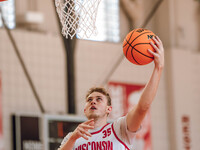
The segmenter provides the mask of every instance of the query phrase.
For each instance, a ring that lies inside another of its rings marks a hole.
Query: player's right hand
[[[158,36],[154,37],[153,38],[153,39],[155,43],[155,44],[151,41],[150,43],[154,49],[156,51],[154,52],[150,50],[147,50],[154,56],[154,60],[155,66],[156,68],[161,69],[164,67],[164,48],[162,42]]]
[[[75,141],[76,140],[81,137],[82,137],[87,140],[90,138],[87,138],[92,136],[91,133],[88,132],[89,129],[94,129],[94,119],[90,119],[90,120],[84,122],[78,125],[78,126],[74,131],[71,136],[71,139],[72,137]]]

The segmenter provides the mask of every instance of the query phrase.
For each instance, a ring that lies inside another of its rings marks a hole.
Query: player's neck
[[[94,128],[102,127],[107,124],[107,118],[95,118],[94,121]]]

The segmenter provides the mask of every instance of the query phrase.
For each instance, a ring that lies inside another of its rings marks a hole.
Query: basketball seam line
[[[133,34],[132,33],[128,41],[126,39],[127,44],[126,44],[122,47],[125,47],[128,43],[130,44],[131,44],[140,36],[146,33],[152,33],[150,32],[145,32],[139,35],[133,40],[132,41],[131,43],[129,43],[129,42],[130,39]]]
[[[131,55],[134,60],[137,64],[142,65],[139,63],[138,62],[134,57],[132,51],[134,51],[132,50],[136,48],[133,48],[131,50]]]
[[[136,51],[149,58],[153,58],[152,59],[155,57],[148,56],[142,53],[135,48],[135,46],[142,44],[150,44],[148,43],[140,43],[138,44],[137,44],[133,47]]]
[[[130,44],[131,44],[139,37],[146,33],[152,33],[150,32],[145,32],[141,34],[136,37]]]
[[[128,53],[128,50],[130,46],[132,49],[131,50],[131,55],[134,60],[137,64],[141,65],[136,59],[133,55],[132,51],[133,53],[133,46],[132,48],[131,43],[136,39],[133,40],[130,44],[129,43],[128,41],[130,40],[133,34],[135,31],[136,30],[134,30],[129,39],[127,42],[126,40],[127,44],[129,44],[129,47],[128,47],[127,51]],[[127,54],[126,52],[126,56]],[[136,38],[137,38],[137,37],[136,36]]]
[[[133,31],[128,40],[126,38],[126,44],[122,47],[124,48],[128,43],[128,47],[126,51],[126,56],[127,58],[127,54],[130,46],[132,49],[131,50],[131,55],[134,60],[137,64],[141,65],[141,64],[137,62],[137,61],[134,57],[132,53],[133,49],[139,53],[149,58],[152,58],[153,60],[153,57],[150,57],[140,52],[136,49],[134,48],[136,45],[140,45],[139,44],[135,44],[132,48],[132,46],[131,44],[139,37],[146,33],[152,33],[150,32],[145,32],[139,35],[133,40],[132,41],[130,44],[129,41],[130,40],[132,36],[135,31]],[[146,44],[150,44],[148,43],[143,43]]]
[[[135,29],[130,36],[129,39],[130,40],[135,31]]]
[[[136,44],[133,48],[129,43],[129,45],[132,49],[131,48],[131,53],[132,55],[132,51],[133,49],[139,53],[149,58],[153,58],[152,59],[155,57],[151,57],[144,54],[139,51],[134,47],[141,44],[150,44],[148,43],[138,43],[140,44]]]
[[[144,56],[148,57],[149,58],[153,59],[155,57],[151,57],[144,54],[137,50],[138,49],[133,48],[133,49]]]
[[[127,54],[130,46],[131,47],[132,47],[131,52],[131,54],[134,60],[139,64],[135,59],[132,53],[132,51],[134,47],[131,46],[133,45],[131,45],[137,38],[146,33],[152,33],[148,31],[149,32],[145,32],[139,35],[130,43],[129,42],[130,39],[135,31],[133,31],[128,41],[126,39],[126,42],[127,44],[124,45],[126,46],[128,44],[129,44],[129,45],[126,52],[126,56],[127,58]],[[123,47],[124,47],[124,46],[123,45]]]
[[[131,38],[133,34],[135,31],[135,29],[130,36],[129,40],[128,41],[126,40],[127,45],[128,43],[128,42]],[[126,55],[127,57],[128,50],[130,46],[130,43],[128,49],[127,47]],[[126,44],[125,43],[125,45],[126,45]]]
[[[135,31],[136,30],[133,30],[128,40],[129,41]],[[123,45],[124,48],[127,44],[124,44],[126,45]],[[127,41],[127,40],[126,39],[126,41]]]

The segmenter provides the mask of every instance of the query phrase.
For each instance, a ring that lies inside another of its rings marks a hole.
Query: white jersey
[[[73,150],[132,150],[134,149],[133,142],[134,137],[136,132],[134,132],[134,133],[127,130],[126,119],[126,117],[121,117],[113,123],[109,123],[102,127],[97,129],[89,130],[89,131],[92,135],[92,137],[89,137],[89,140],[85,140],[85,139],[81,137],[82,138],[77,139],[73,148]],[[70,132],[64,139],[61,144],[61,145],[65,143],[71,134]]]

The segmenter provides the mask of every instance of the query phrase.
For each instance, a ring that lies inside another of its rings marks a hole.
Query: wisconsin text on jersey
[[[95,132],[91,132],[92,136],[88,141],[82,138],[78,139],[75,145],[75,150],[129,150],[129,149],[124,142],[119,139],[116,134],[114,130],[113,124],[109,124],[109,123],[103,127],[99,130]]]
[[[79,147],[74,150],[91,150],[89,149],[94,150],[113,150],[113,142],[109,141],[100,141],[96,142],[92,141],[94,142],[89,142],[86,144],[85,144],[78,146]]]

